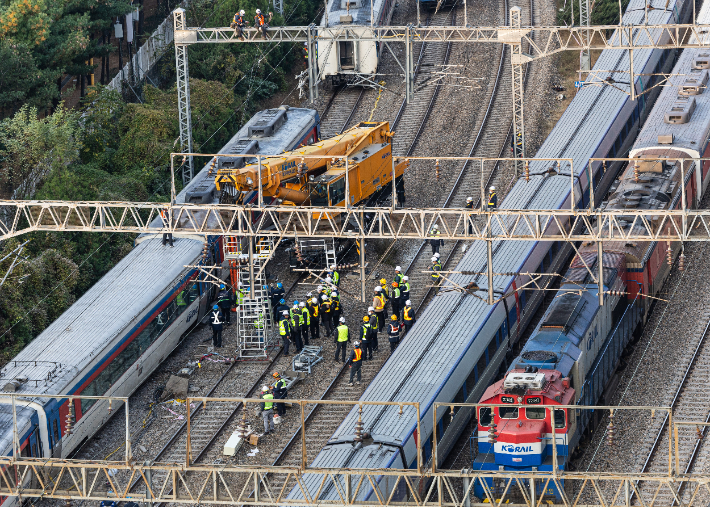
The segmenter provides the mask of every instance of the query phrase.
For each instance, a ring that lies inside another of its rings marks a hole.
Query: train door
[[[354,41],[339,41],[339,61],[341,70],[355,70],[355,60]]]

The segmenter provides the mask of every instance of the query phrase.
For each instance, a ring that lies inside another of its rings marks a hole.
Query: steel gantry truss
[[[501,43],[510,45],[512,70],[513,142],[514,159],[525,157],[524,121],[524,64],[564,51],[580,51],[580,70],[589,70],[591,50],[622,49],[634,50],[643,48],[670,49],[705,47],[710,44],[709,25],[687,24],[647,25],[606,25],[590,26],[590,11],[589,0],[580,0],[580,27],[543,26],[522,26],[520,7],[512,7],[510,13],[511,26],[469,27],[466,14],[463,26],[428,26],[418,25],[374,27],[358,25],[357,30],[353,30],[351,24],[328,27],[303,26],[269,27],[269,39],[264,39],[255,28],[244,29],[242,41],[234,29],[225,27],[209,28],[188,28],[185,24],[185,13],[183,9],[175,9],[175,36],[178,100],[181,146],[183,153],[191,151],[191,128],[189,98],[189,79],[187,61],[187,47],[192,44],[282,42],[307,43],[310,56],[315,54],[314,48],[318,41],[329,41],[329,48],[339,41],[375,41],[385,46],[397,42],[405,44],[406,66],[400,65],[404,73],[405,96],[408,103],[413,91],[414,74],[410,60],[413,42],[434,43],[440,42],[487,43]],[[317,58],[308,58],[309,98],[312,103],[317,97],[317,85],[319,78]],[[192,175],[192,158],[188,170],[183,170],[183,183],[187,182],[188,173]],[[631,76],[633,83],[633,58],[630,58]],[[631,86],[631,97],[635,101],[635,89]]]
[[[187,45],[175,43],[176,67],[176,84],[178,96],[178,108],[181,152],[186,153],[190,153],[193,151],[189,84],[189,72],[188,68]],[[186,27],[185,10],[182,8],[178,8],[173,11],[174,17],[174,34],[185,31]],[[194,175],[193,156],[187,156],[187,160],[183,160],[182,167],[182,178],[183,184],[188,183]]]
[[[663,431],[666,436],[657,451],[667,456],[667,470],[652,472],[628,472],[627,460],[617,460],[624,472],[607,465],[604,471],[571,472],[560,468],[557,445],[565,442],[564,436],[556,434],[555,424],[546,438],[552,448],[552,466],[550,471],[485,471],[468,468],[453,470],[440,467],[445,457],[439,455],[439,445],[447,436],[436,431],[442,418],[468,417],[482,406],[489,408],[509,405],[434,402],[424,413],[419,402],[315,400],[292,400],[294,417],[301,417],[300,431],[292,438],[300,448],[300,458],[291,465],[241,465],[237,458],[216,464],[194,463],[191,448],[191,404],[242,404],[240,431],[246,431],[251,408],[264,400],[236,398],[187,398],[184,407],[186,442],[184,454],[175,460],[167,462],[136,461],[132,454],[133,438],[129,421],[129,400],[124,397],[93,397],[58,395],[52,397],[72,403],[85,397],[96,400],[93,410],[113,410],[125,405],[125,435],[124,452],[112,461],[20,456],[16,411],[29,403],[21,393],[2,395],[12,410],[12,455],[0,457],[0,495],[19,499],[34,498],[73,500],[163,502],[180,504],[298,506],[380,506],[455,507],[517,505],[528,507],[555,505],[567,507],[610,507],[640,505],[647,507],[668,507],[667,497],[686,507],[705,507],[710,493],[710,474],[682,468],[685,458],[679,454],[679,440],[695,436],[697,428],[708,425],[702,421],[680,420],[669,406],[604,406],[558,405],[544,407],[550,414],[561,409],[580,413],[593,410],[611,417],[624,413],[648,422],[650,432]],[[358,413],[358,423],[353,425],[355,439],[361,434],[363,417],[385,406],[397,409],[400,417],[411,423],[414,434],[411,452],[412,467],[408,469],[374,468],[318,468],[309,463],[308,455],[313,456],[320,449],[309,449],[307,434],[312,428],[305,414],[320,404],[349,406]],[[423,446],[429,442],[432,459],[426,460]],[[82,424],[69,414],[68,425]],[[610,440],[606,452],[613,453],[615,448]],[[73,434],[67,432],[63,437],[69,444]],[[515,407],[524,407],[521,397]],[[547,492],[557,490],[557,498]]]

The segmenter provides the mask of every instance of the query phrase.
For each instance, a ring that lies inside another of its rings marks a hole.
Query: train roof
[[[473,347],[482,352],[497,329],[488,328],[485,334],[481,333],[495,307],[474,296],[453,291],[442,291],[423,311],[412,328],[367,388],[361,399],[420,402],[423,415],[442,393],[443,380],[453,375],[464,354]],[[577,176],[585,167],[589,159],[597,154],[615,119],[630,98],[627,94],[610,86],[588,86],[581,89],[536,155],[540,158],[572,158]],[[518,180],[500,206],[504,209],[559,209],[569,199],[570,185],[569,168],[558,168],[559,175],[543,176],[551,164],[542,162],[531,163],[530,181]],[[412,407],[403,407],[401,416],[396,406],[386,408],[365,406],[362,415],[365,428],[378,441],[400,445],[410,434],[416,423],[416,415]],[[493,241],[495,272],[519,272],[536,244],[532,241]],[[454,270],[486,272],[486,246],[475,241]],[[628,70],[628,51],[604,50],[595,65],[595,69]],[[357,409],[353,409],[331,438],[331,443],[351,441],[358,416]],[[642,24],[645,17],[643,0],[631,0],[624,16],[624,23]],[[670,1],[668,10],[648,10],[648,24],[665,24],[675,18],[676,2]],[[322,452],[313,462],[313,466],[322,467],[344,466],[342,454]],[[485,297],[486,277],[454,274],[448,277],[462,287],[473,281],[481,287],[480,297]],[[646,69],[652,54],[650,49],[634,50],[635,69]],[[494,276],[495,290],[506,293],[515,279],[511,276]],[[472,365],[462,365],[468,371]]]
[[[343,25],[364,25],[369,26],[371,22],[371,15],[377,20],[385,4],[385,0],[375,0],[371,10],[371,4],[370,0],[329,0],[327,6],[327,26],[332,27]],[[326,16],[324,15],[321,21],[321,26],[326,26]],[[321,48],[320,51],[327,51],[327,48]],[[352,17],[351,21],[348,16]]]
[[[538,395],[552,403],[543,403],[548,404],[570,405],[573,401],[574,391],[562,381],[566,374],[552,368],[544,370],[538,373],[526,373],[524,369],[517,368],[509,371],[504,378],[488,387],[480,401],[482,403],[488,401],[497,396],[512,393],[520,396],[527,395]],[[541,384],[540,378],[545,379]]]
[[[142,242],[137,246],[69,308],[0,370],[0,386],[17,379],[23,379],[16,392],[23,395],[68,393],[77,379],[77,373],[89,365],[99,356],[104,354],[109,345],[116,342],[135,325],[137,320],[162,297],[169,283],[180,277],[187,259],[197,259],[202,253],[202,242],[177,237],[173,248],[162,246],[160,238],[154,237]]]

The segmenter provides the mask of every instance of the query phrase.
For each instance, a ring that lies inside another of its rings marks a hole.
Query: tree
[[[13,44],[0,41],[0,118],[14,114],[26,101],[31,105],[37,105],[34,94],[41,85],[43,73],[37,69],[32,55],[28,47],[22,43]]]
[[[54,114],[38,119],[38,109],[24,105],[16,115],[0,122],[0,195],[22,199],[29,198],[41,185],[44,179],[53,170],[59,171],[78,159],[81,146],[80,130],[78,124],[79,112],[67,110],[60,106]]]

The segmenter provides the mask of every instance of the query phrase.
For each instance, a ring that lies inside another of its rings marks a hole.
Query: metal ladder
[[[257,359],[266,358],[267,354],[266,350],[271,343],[271,336],[274,325],[271,302],[269,297],[265,273],[262,268],[270,260],[274,253],[274,242],[269,239],[260,239],[254,246],[253,264],[254,282],[254,294],[249,289],[251,285],[248,249],[248,243],[240,241],[235,237],[226,236],[224,242],[224,249],[225,259],[229,260],[233,286],[237,289],[241,286],[246,295],[237,307],[237,314],[239,346],[239,357],[243,359]]]

